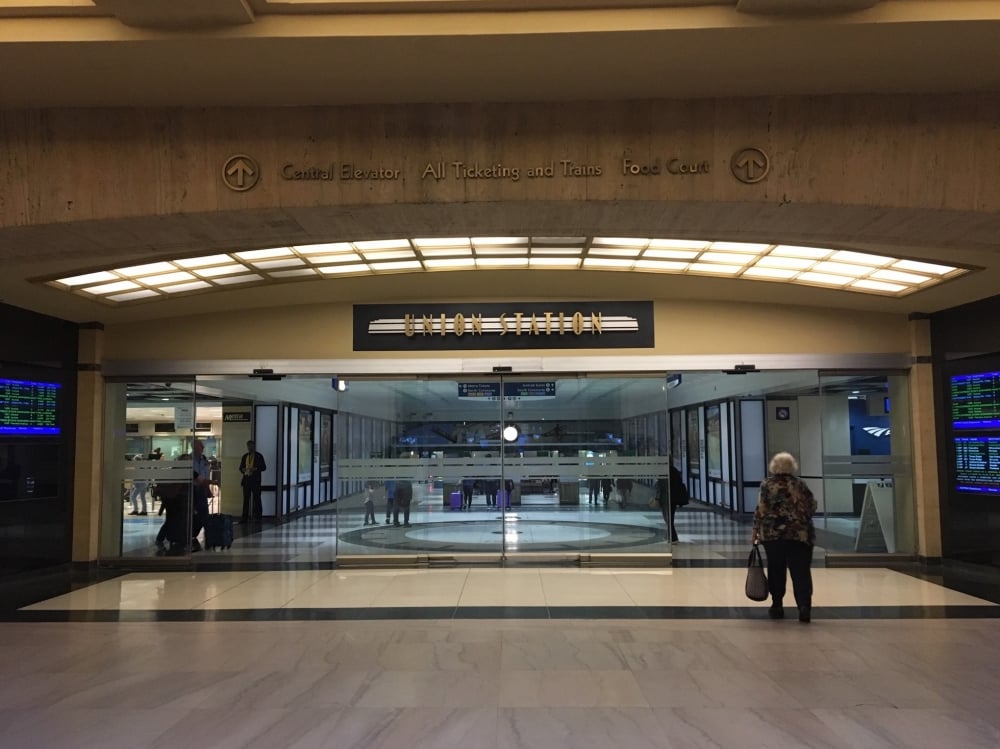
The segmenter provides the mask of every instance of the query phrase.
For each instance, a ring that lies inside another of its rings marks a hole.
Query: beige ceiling
[[[1000,0],[734,0],[730,2],[578,0],[394,0],[378,2],[227,0],[0,0],[0,106],[6,108],[135,106],[154,107],[349,105],[360,103],[550,101],[890,92],[1000,91]],[[80,271],[74,252],[87,245],[93,265],[116,265],[196,253],[225,241],[310,242],[381,237],[389,230],[401,236],[511,233],[562,235],[668,236],[677,222],[702,235],[706,226],[719,228],[712,238],[739,240],[770,208],[734,217],[731,206],[693,206],[652,219],[647,206],[490,207],[395,207],[377,215],[299,215],[287,209],[222,216],[178,216],[43,227],[0,228],[3,265],[0,294],[3,301],[77,320],[147,319],[249,305],[413,297],[413,287],[401,276],[279,285],[265,299],[246,289],[117,310],[28,283],[25,279]],[[840,237],[849,248],[986,269],[969,277],[898,301],[825,290],[791,290],[783,302],[899,312],[932,311],[993,294],[1000,286],[1000,214],[980,211],[971,222],[952,215],[892,215],[860,207],[852,215],[803,216],[801,236],[774,237],[775,241],[806,243],[808,228],[826,225],[827,244]],[[584,297],[625,298],[676,297],[774,301],[774,283],[655,276],[629,280],[620,273],[576,273],[574,293]],[[496,295],[496,275],[439,273],[422,279],[427,296]],[[503,285],[526,297],[551,294],[553,273],[502,272]],[[877,220],[884,223],[877,242],[864,229]]]

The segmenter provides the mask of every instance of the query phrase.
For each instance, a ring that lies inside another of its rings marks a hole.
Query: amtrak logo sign
[[[654,344],[652,325],[652,302],[586,302],[485,304],[355,305],[354,310],[354,351],[417,351],[515,349],[652,348]]]

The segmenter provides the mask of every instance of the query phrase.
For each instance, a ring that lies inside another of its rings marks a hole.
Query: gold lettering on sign
[[[555,330],[560,336],[570,332],[578,336],[587,332],[588,322],[591,335],[603,335],[603,312],[578,312],[570,314],[559,312],[528,313],[516,311],[502,314],[494,318],[496,326],[488,332],[503,336],[509,334],[531,336],[552,335]],[[482,313],[474,314],[456,313],[452,315],[445,313],[426,313],[421,315],[404,314],[401,321],[402,333],[407,337],[436,335],[443,337],[452,332],[457,338],[467,335],[484,335],[486,329]]]

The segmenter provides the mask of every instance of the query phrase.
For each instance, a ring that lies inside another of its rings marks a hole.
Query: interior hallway
[[[1000,689],[997,587],[987,586],[993,601],[890,569],[815,569],[816,593],[812,624],[767,619],[766,604],[752,604],[743,597],[741,567],[656,570],[588,570],[560,568],[151,572],[126,574],[5,612],[0,653],[0,732],[7,747],[230,747],[447,748],[768,747],[996,747],[1000,742],[996,695]]]

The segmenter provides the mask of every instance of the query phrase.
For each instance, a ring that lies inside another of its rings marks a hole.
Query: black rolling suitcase
[[[205,547],[213,550],[218,549],[228,549],[232,546],[233,540],[233,522],[231,516],[222,514],[212,514],[207,517],[204,530],[205,543]]]

